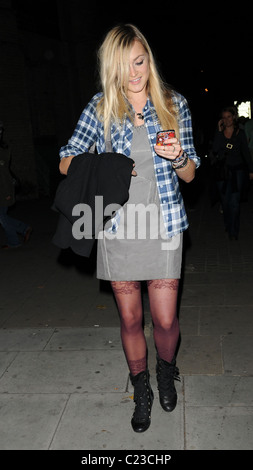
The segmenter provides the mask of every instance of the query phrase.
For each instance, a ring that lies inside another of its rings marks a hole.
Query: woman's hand
[[[182,155],[183,151],[183,150],[179,141],[175,138],[170,138],[172,139],[165,139],[163,145],[155,145],[154,148],[157,154],[162,157],[168,159],[172,161],[176,159],[177,157]]]
[[[164,145],[155,145],[155,150],[158,155],[171,161],[172,163],[177,157],[181,157],[183,153],[183,148],[182,150],[181,143],[175,138],[171,138],[173,139],[168,139],[164,140]],[[177,173],[178,177],[187,183],[191,182],[194,179],[196,166],[192,160],[188,159],[187,165],[181,169],[175,169],[176,173]]]
[[[224,129],[224,123],[223,119],[220,119],[218,122],[218,128],[219,132],[222,132]]]
[[[63,157],[60,162],[59,167],[60,173],[64,175],[67,175],[68,169],[72,160],[74,157],[75,156],[70,156],[68,157]]]
[[[133,169],[131,175],[133,176],[137,176],[137,173],[135,169],[134,170],[135,164],[134,162],[133,167]]]

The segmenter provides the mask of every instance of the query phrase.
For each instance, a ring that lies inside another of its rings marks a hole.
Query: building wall
[[[15,16],[11,8],[11,2],[5,1],[1,1],[0,6],[0,56],[1,60],[0,75],[0,120],[3,121],[5,129],[5,137],[8,141],[12,152],[12,169],[22,183],[22,193],[23,197],[36,197],[38,192],[37,180],[34,157],[34,150],[30,112],[27,93],[26,82],[24,59],[24,53],[20,45],[19,38]]]
[[[11,144],[13,156],[12,165],[14,171],[22,182],[22,192],[19,197],[35,197],[39,194],[46,195],[53,195],[61,178],[59,172],[59,148],[67,143],[83,108],[96,91],[95,68],[96,62],[95,43],[98,38],[93,26],[96,13],[95,7],[91,17],[86,2],[78,0],[69,1],[65,0],[15,0],[0,0],[0,52],[1,62],[0,75],[0,121],[4,122],[8,139]]]
[[[213,134],[220,108],[231,99],[252,99],[252,90],[249,98],[245,80],[250,80],[250,74],[243,74],[243,86],[238,85],[235,94],[230,94],[230,87],[237,85],[235,80],[226,80],[222,83],[221,62],[216,63],[216,57],[211,56],[215,62],[214,70],[210,77],[204,68],[204,73],[197,72],[201,58],[208,66],[210,53],[206,54],[206,48],[199,50],[194,41],[199,41],[199,32],[191,33],[192,47],[188,48],[189,54],[185,54],[183,70],[180,60],[177,67],[171,67],[171,61],[166,62],[163,51],[167,40],[167,31],[160,28],[160,23],[153,23],[153,17],[143,23],[143,9],[139,20],[136,16],[136,10],[126,11],[122,18],[122,10],[96,0],[89,2],[81,0],[0,0],[0,121],[5,122],[6,134],[11,144],[13,157],[12,167],[22,183],[22,193],[19,197],[35,197],[39,194],[53,195],[61,177],[59,173],[59,148],[67,143],[83,108],[98,88],[97,60],[96,53],[103,36],[113,25],[123,21],[143,24],[144,32],[153,43],[158,54],[158,62],[162,62],[165,79],[187,98],[194,116],[200,121],[202,129],[208,137]],[[213,44],[214,39],[213,35],[207,40],[211,50],[218,51]],[[209,93],[204,93],[202,87],[211,84]],[[164,31],[165,39],[160,43]],[[230,62],[226,58],[225,67]],[[173,69],[178,73],[173,76]],[[183,25],[187,27],[188,19]],[[157,37],[159,42],[154,42]]]

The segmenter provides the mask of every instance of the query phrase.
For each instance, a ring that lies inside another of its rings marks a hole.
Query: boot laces
[[[181,379],[179,375],[179,371],[178,367],[172,364],[163,365],[161,361],[158,366],[158,368],[157,373],[158,371],[159,390],[169,391],[167,390],[174,387],[174,380],[181,381]]]
[[[135,409],[133,415],[134,419],[139,422],[144,421],[146,421],[147,415],[149,418],[151,413],[152,399],[152,393],[148,383],[147,384],[147,380],[145,380],[144,383],[139,384],[135,386],[134,395]]]

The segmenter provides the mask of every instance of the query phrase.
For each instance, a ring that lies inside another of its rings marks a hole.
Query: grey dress
[[[112,281],[127,281],[161,279],[170,278],[175,279],[180,278],[182,255],[182,233],[170,238],[166,237],[157,188],[154,169],[153,159],[145,125],[134,128],[131,150],[131,157],[135,162],[135,169],[138,175],[132,178],[129,193],[129,200],[120,210],[120,221],[117,233],[113,235],[106,232],[101,232],[98,242],[97,265],[97,278]]]

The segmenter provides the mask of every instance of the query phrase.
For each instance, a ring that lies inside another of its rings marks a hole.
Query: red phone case
[[[157,133],[157,136],[156,145],[160,145],[160,146],[164,145],[164,140],[166,139],[175,138],[175,131],[173,130],[164,130],[166,131],[161,131]]]

